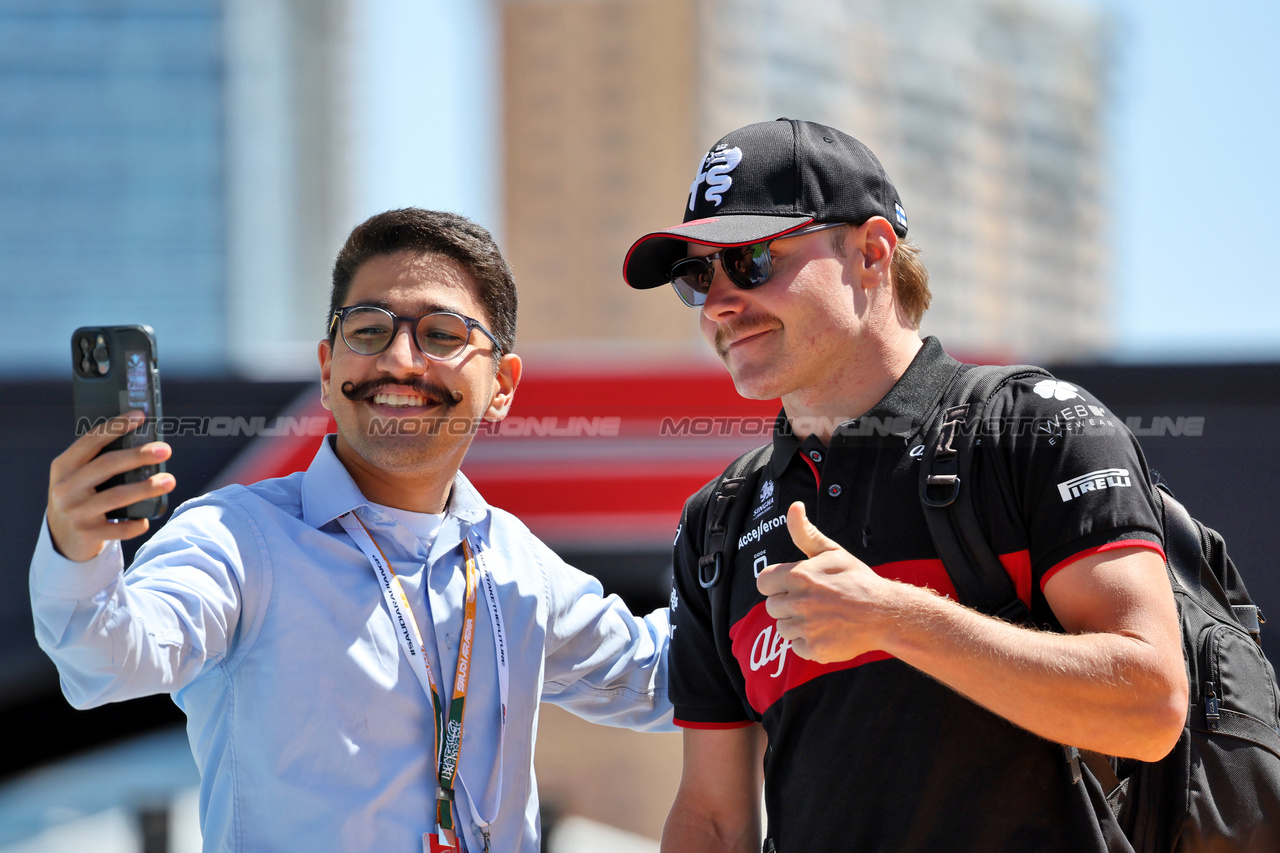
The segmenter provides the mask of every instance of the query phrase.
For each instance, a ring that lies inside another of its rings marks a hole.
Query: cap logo
[[[731,187],[732,179],[728,176],[742,160],[742,153],[739,147],[728,148],[722,145],[713,149],[706,155],[690,188],[689,210],[693,211],[696,205],[699,188],[705,182],[707,187],[704,197],[706,201],[713,202],[717,208],[721,205],[724,193]]]
[[[894,207],[895,211],[895,215],[898,222],[903,228],[907,228],[907,217],[905,211],[901,205],[902,204],[895,203]]]

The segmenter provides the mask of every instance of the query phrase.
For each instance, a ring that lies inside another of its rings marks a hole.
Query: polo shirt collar
[[[945,388],[960,367],[960,363],[945,352],[937,338],[930,335],[923,340],[923,344],[904,373],[880,401],[861,417],[841,424],[832,437],[832,448],[844,445],[860,436],[859,423],[863,418],[873,418],[888,427],[888,433],[906,440],[914,436],[930,414]],[[771,478],[779,479],[801,443],[791,431],[783,408],[775,422],[772,454],[766,471]]]
[[[336,435],[330,434],[322,440],[320,447],[303,477],[302,490],[302,502],[303,518],[308,525],[318,528],[346,513],[358,508],[369,508],[370,502],[359,489],[345,467],[337,457],[334,448]],[[468,525],[478,524],[488,516],[489,508],[482,496],[459,470],[455,475],[446,514]]]

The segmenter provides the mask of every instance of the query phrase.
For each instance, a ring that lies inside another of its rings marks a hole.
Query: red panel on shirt
[[[730,628],[733,653],[744,673],[748,701],[757,712],[763,713],[787,691],[826,673],[852,668],[874,660],[882,660],[890,657],[886,652],[872,651],[848,661],[829,664],[821,664],[801,658],[792,652],[790,642],[778,635],[776,621],[766,612],[765,603],[761,602]]]
[[[870,651],[847,661],[823,664],[803,659],[792,652],[790,642],[778,635],[776,620],[767,614],[764,602],[759,602],[749,613],[730,628],[732,650],[745,676],[747,697],[752,707],[762,714],[787,691],[823,674],[852,668],[871,662],[893,657],[881,650]],[[955,588],[940,559],[927,559],[892,562],[871,568],[881,577],[930,589],[948,598],[956,599]],[[1031,572],[1029,551],[999,556],[1013,582],[1020,598],[1030,607]]]
[[[1031,606],[1031,590],[1032,580],[1030,554],[1027,549],[1009,554],[1000,554],[999,558],[1014,584],[1016,593],[1018,597],[1029,610]]]
[[[878,650],[868,652],[847,661],[823,664],[803,659],[791,651],[790,643],[777,634],[776,620],[768,615],[764,602],[760,602],[744,617],[731,627],[730,636],[733,652],[745,675],[747,697],[753,708],[761,714],[787,691],[821,675],[855,667],[866,663],[891,658],[888,653]],[[882,577],[932,589],[951,598],[955,596],[954,587],[939,559],[893,562],[872,568]]]

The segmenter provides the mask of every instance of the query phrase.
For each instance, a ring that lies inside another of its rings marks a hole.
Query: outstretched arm
[[[48,512],[31,564],[30,589],[36,640],[58,667],[64,694],[74,706],[83,708],[160,692],[175,692],[195,679],[209,663],[225,657],[246,607],[251,622],[261,588],[257,583],[245,584],[247,560],[254,578],[261,578],[261,561],[256,547],[239,547],[260,540],[249,515],[218,504],[181,511],[141,550],[126,582],[119,547],[107,544],[136,536],[148,529],[146,519],[110,521],[106,512],[173,489],[174,476],[165,474],[98,492],[95,486],[116,474],[169,457],[169,446],[155,441],[141,447],[98,453],[123,426],[140,422],[139,412],[120,417],[78,439],[51,464]]]
[[[844,661],[875,648],[889,653],[1012,722],[1050,740],[1110,754],[1156,761],[1174,745],[1185,721],[1188,694],[1175,601],[1159,554],[1144,548],[1121,548],[1084,557],[1057,572],[1044,587],[1045,598],[1067,633],[1058,634],[1019,627],[979,613],[924,588],[885,579],[817,530],[805,516],[803,504],[795,503],[788,511],[788,529],[808,560],[768,567],[758,576],[758,589],[768,597],[767,608],[797,655],[822,662]]]
[[[667,667],[670,633],[668,609],[660,608],[643,617],[633,615],[617,595],[604,596],[599,580],[565,564],[529,534],[526,552],[534,555],[543,567],[549,612],[546,625],[544,682],[541,698],[590,721],[644,731],[675,731],[667,688]]]
[[[763,779],[763,756],[766,738],[758,723],[745,727],[726,729],[684,729],[682,776],[676,797],[664,828],[661,846],[662,853],[756,853],[761,843],[760,804]]]

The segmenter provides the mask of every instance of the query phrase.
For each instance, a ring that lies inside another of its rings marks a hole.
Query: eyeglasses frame
[[[767,253],[773,241],[801,236],[853,223],[841,222],[814,223],[776,236],[766,240],[723,246],[719,251],[703,256],[681,258],[672,265],[671,276],[668,281],[673,287],[682,303],[692,308],[700,308],[705,302],[707,293],[700,294],[704,299],[699,303],[691,303],[674,283],[679,276],[674,275],[675,270],[684,264],[701,262],[706,270],[713,270],[712,262],[719,260],[726,277],[738,289],[751,290],[761,287],[772,278],[772,259],[770,259],[770,272],[760,282],[743,284],[734,279],[725,267],[721,255],[727,249],[734,249],[763,244]]]
[[[330,336],[334,336],[335,330],[347,348],[356,355],[376,356],[386,351],[394,340],[402,323],[408,323],[412,332],[410,336],[417,350],[429,360],[443,363],[452,361],[460,357],[470,344],[471,334],[475,328],[480,331],[492,342],[496,355],[503,355],[503,349],[493,334],[480,321],[453,311],[431,311],[415,317],[397,315],[381,306],[365,304],[358,304],[337,309],[333,312],[329,329]],[[365,353],[353,348],[344,336],[343,323],[348,315],[356,309],[371,309],[380,311],[391,317],[393,321],[392,333],[383,347],[375,352]],[[416,332],[417,326],[424,318],[435,315],[447,315],[456,317],[462,320],[467,330],[467,339],[457,353],[445,358],[433,355],[425,351],[418,340]]]

